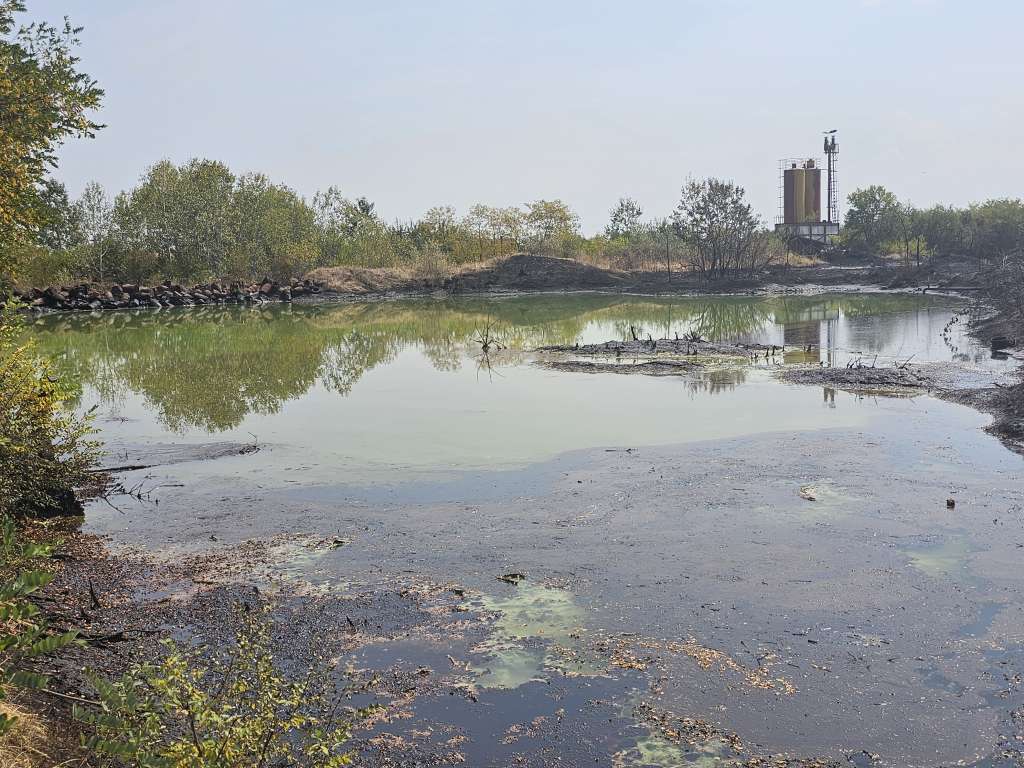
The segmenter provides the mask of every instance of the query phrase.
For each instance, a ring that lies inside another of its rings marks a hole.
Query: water
[[[439,482],[459,470],[523,467],[580,448],[676,444],[750,434],[864,424],[865,408],[855,397],[839,395],[844,407],[834,409],[834,393],[778,385],[764,367],[724,366],[685,381],[554,372],[533,365],[529,351],[538,346],[628,338],[632,328],[656,338],[694,332],[716,341],[752,341],[791,346],[786,362],[818,361],[839,366],[858,357],[882,366],[898,361],[959,360],[982,366],[1007,366],[965,339],[961,322],[945,342],[941,333],[959,304],[947,298],[898,294],[777,298],[731,297],[661,299],[594,295],[402,301],[327,306],[168,311],[43,318],[32,328],[44,351],[55,356],[70,380],[81,382],[80,407],[96,406],[103,437],[113,446],[208,443],[212,439],[272,446],[272,452],[247,464],[271,475],[299,467],[305,484],[335,481],[341,472],[352,486],[415,479]],[[475,341],[489,325],[506,349],[484,356]]]
[[[393,627],[376,638],[371,631],[344,657],[371,680],[396,667],[431,686],[399,704],[404,714],[372,731],[412,741],[435,732],[434,757],[454,748],[446,740],[454,733],[467,764],[596,764],[663,766],[743,763],[730,733],[761,750],[812,757],[881,754],[880,766],[1001,765],[1024,670],[1024,575],[1024,478],[1018,458],[982,430],[987,416],[928,396],[887,398],[781,383],[772,374],[779,361],[730,361],[684,378],[575,373],[539,367],[536,346],[694,333],[713,340],[786,344],[785,362],[831,365],[945,361],[980,370],[1012,368],[966,337],[957,300],[933,296],[881,295],[665,298],[563,295],[116,313],[41,318],[30,331],[78,388],[76,405],[95,410],[110,464],[153,464],[120,476],[147,496],[88,507],[85,529],[166,560],[221,549],[226,560],[190,560],[203,578],[294,584],[339,601],[341,638],[350,618]],[[366,764],[414,764],[423,755],[370,753]],[[273,541],[264,560],[231,547],[253,539]],[[489,328],[505,347],[484,357],[476,340]],[[674,736],[691,717],[709,726],[688,740]],[[371,687],[363,703],[390,702],[388,691]],[[512,571],[529,575],[519,586],[495,578]],[[190,580],[151,593],[198,588]],[[300,599],[294,621],[310,619]]]

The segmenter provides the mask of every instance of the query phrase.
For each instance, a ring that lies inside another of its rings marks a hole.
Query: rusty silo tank
[[[785,169],[784,174],[784,222],[788,224],[795,224],[803,222],[804,192],[804,170],[793,163],[790,168]]]
[[[814,161],[810,160],[805,164],[804,179],[804,218],[802,223],[822,221],[821,208],[821,170],[816,165]]]
[[[784,224],[799,224],[821,221],[821,196],[820,192],[821,172],[812,159],[799,165],[793,162],[790,168],[784,169]]]

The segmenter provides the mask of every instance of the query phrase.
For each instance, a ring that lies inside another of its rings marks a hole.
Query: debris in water
[[[947,498],[946,503],[947,510],[948,509],[954,509],[956,504],[956,503],[955,499],[951,498]]]
[[[511,572],[498,576],[497,579],[510,584],[517,585],[526,579],[526,575],[518,572]]]
[[[799,496],[802,498],[809,501],[816,501],[817,497],[817,493],[815,487],[812,485],[805,485],[800,487]]]

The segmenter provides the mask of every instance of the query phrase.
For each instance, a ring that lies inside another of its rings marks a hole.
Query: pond
[[[435,478],[450,469],[519,467],[580,448],[669,444],[749,434],[863,424],[866,410],[840,394],[847,407],[832,408],[834,394],[775,385],[766,366],[724,366],[687,380],[638,381],[630,377],[567,375],[532,366],[529,351],[538,346],[626,339],[631,332],[663,339],[694,332],[713,341],[743,341],[790,346],[784,360],[842,365],[856,357],[884,367],[897,361],[962,360],[981,365],[1004,365],[970,343],[959,323],[945,340],[941,334],[959,304],[945,297],[896,295],[765,298],[732,297],[660,299],[592,295],[401,301],[357,304],[63,316],[43,319],[34,328],[45,352],[55,356],[72,381],[82,382],[81,407],[96,406],[104,437],[115,444],[139,442],[198,443],[216,439],[274,445],[273,458],[262,470],[278,475],[282,462],[303,464],[304,482],[327,482],[342,473],[349,483]],[[484,356],[476,340],[488,327],[505,348]]]
[[[112,466],[135,466],[121,480],[144,491],[143,503],[91,504],[84,526],[119,548],[137,548],[167,560],[259,539],[274,542],[273,576],[345,602],[345,621],[391,594],[414,595],[422,617],[350,651],[355,669],[403,668],[416,680],[429,667],[439,687],[403,704],[403,717],[373,727],[378,765],[384,737],[432,745],[434,756],[476,765],[543,765],[555,753],[567,764],[656,765],[742,764],[755,751],[883,765],[1004,764],[1002,754],[1016,747],[1012,712],[1022,707],[1024,491],[1020,460],[983,431],[987,416],[928,396],[883,397],[781,383],[773,373],[785,363],[890,366],[908,361],[949,363],[974,372],[1008,372],[1017,361],[997,359],[967,337],[956,298],[903,294],[792,296],[654,297],[568,294],[51,316],[35,321],[30,332],[79,387],[76,406],[93,409]],[[714,340],[785,345],[775,357],[728,360],[683,378],[558,371],[539,365],[536,347],[691,334]],[[326,548],[306,547],[299,535],[339,542]],[[487,335],[501,344],[485,356],[478,341]]]

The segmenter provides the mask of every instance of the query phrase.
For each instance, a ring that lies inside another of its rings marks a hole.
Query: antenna
[[[827,222],[839,224],[839,205],[838,194],[837,161],[839,151],[836,137],[837,129],[833,129],[824,132],[824,149],[827,159]]]

